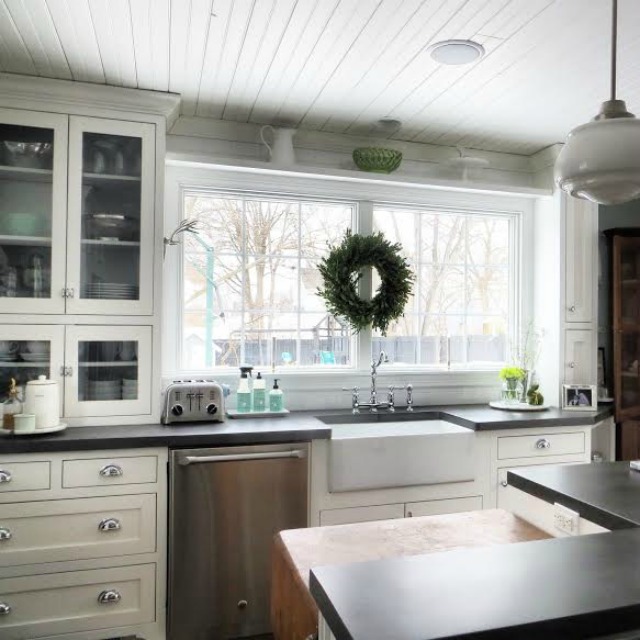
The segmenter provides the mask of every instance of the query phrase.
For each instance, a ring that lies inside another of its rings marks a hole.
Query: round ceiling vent
[[[472,63],[484,56],[485,50],[481,44],[468,40],[457,40],[453,39],[439,42],[432,45],[428,49],[432,58],[439,63],[449,65],[463,65]]]

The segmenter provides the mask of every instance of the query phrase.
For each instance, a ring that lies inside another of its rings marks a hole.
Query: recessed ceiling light
[[[484,47],[478,43],[468,40],[459,40],[453,39],[439,42],[432,45],[428,49],[432,58],[439,63],[449,65],[462,65],[469,64],[479,59],[484,55],[485,51]]]

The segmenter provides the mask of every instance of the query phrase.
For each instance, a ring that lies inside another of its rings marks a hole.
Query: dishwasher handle
[[[304,458],[306,454],[303,450],[296,449],[294,450],[259,453],[227,454],[203,456],[181,456],[177,462],[182,466],[193,464],[226,462],[279,459],[288,459],[292,458],[299,459]]]

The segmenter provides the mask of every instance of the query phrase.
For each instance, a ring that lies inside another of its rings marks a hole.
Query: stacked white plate
[[[133,285],[118,283],[89,283],[84,285],[83,290],[83,297],[93,299],[135,300],[139,298],[139,287]]]
[[[134,400],[138,399],[138,379],[123,379],[122,384],[122,398],[126,400]]]
[[[121,380],[89,380],[87,384],[87,400],[100,400],[104,401],[113,400],[120,400],[122,396]]]
[[[48,362],[50,358],[49,353],[46,351],[34,353],[20,351],[20,355],[21,359],[26,362],[36,362],[34,363]],[[2,357],[0,354],[0,360]]]
[[[13,351],[4,351],[0,352],[0,361],[11,362],[16,360],[17,358],[17,352]]]

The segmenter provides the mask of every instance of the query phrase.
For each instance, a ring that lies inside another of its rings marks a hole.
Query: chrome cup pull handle
[[[12,609],[10,605],[6,603],[2,602],[0,602],[0,615],[8,615],[11,613]]]
[[[12,534],[10,530],[6,528],[2,527],[0,527],[0,542],[7,541],[11,539],[12,538]]]
[[[119,520],[115,518],[104,518],[98,525],[99,531],[104,532],[111,532],[121,530],[122,526]]]
[[[105,477],[120,477],[124,475],[123,469],[119,466],[115,464],[109,464],[102,468],[99,472],[100,476]]]
[[[120,601],[122,597],[120,593],[115,590],[104,590],[99,594],[97,599],[99,604],[116,604]]]
[[[5,483],[10,483],[12,479],[12,475],[10,471],[0,469],[0,484]]]
[[[550,441],[546,438],[542,438],[537,441],[535,445],[537,449],[542,450],[550,449],[551,445]]]

